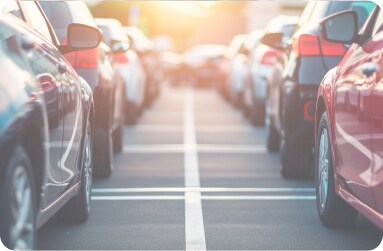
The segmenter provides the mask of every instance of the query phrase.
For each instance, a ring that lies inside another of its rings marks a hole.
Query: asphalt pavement
[[[122,154],[115,155],[113,172],[110,178],[94,180],[91,215],[86,223],[78,224],[60,222],[54,218],[39,230],[39,249],[90,250],[100,249],[117,250],[150,250],[154,249],[173,250],[195,249],[222,250],[290,249],[371,250],[378,246],[382,239],[382,232],[363,217],[359,217],[354,227],[331,229],[324,227],[317,216],[313,180],[287,180],[282,178],[279,172],[279,156],[275,153],[268,153],[264,146],[266,129],[252,127],[240,112],[223,100],[214,89],[193,89],[189,87],[165,87],[156,102],[145,111],[137,124],[125,128],[125,146]]]

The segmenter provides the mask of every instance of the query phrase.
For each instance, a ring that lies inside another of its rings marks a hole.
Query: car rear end
[[[264,104],[267,93],[267,80],[270,76],[277,61],[277,59],[280,55],[281,51],[260,43],[255,50],[251,55],[250,64],[250,79],[252,86],[253,93],[252,94],[258,103],[262,103],[264,107]],[[265,33],[274,33],[279,32],[283,34],[283,43],[289,39],[290,39],[295,29],[298,22],[298,17],[290,16],[278,16],[270,22],[265,29]]]
[[[320,83],[327,72],[338,64],[343,57],[347,49],[348,45],[324,41],[319,35],[319,21],[324,18],[337,12],[352,9],[357,11],[360,20],[359,27],[360,29],[366,20],[371,10],[361,2],[355,1],[319,1],[315,2],[309,2],[299,21],[297,30],[293,36],[291,46],[287,51],[287,62],[285,62],[284,77],[281,93],[282,111],[282,144],[281,151],[282,173],[285,177],[290,177],[305,176],[310,172],[310,168],[312,161],[312,150],[314,146],[314,133],[315,107],[317,94]]]
[[[351,9],[356,10],[359,16],[360,23],[359,28],[363,25],[368,16],[368,9],[364,9],[360,3],[348,1],[320,1],[316,3],[310,3],[313,7],[311,16],[308,23],[303,23],[307,20],[300,20],[299,29],[293,36],[289,64],[286,65],[286,69],[289,75],[289,70],[294,68],[293,64],[297,64],[294,70],[286,79],[283,90],[284,96],[284,104],[288,113],[284,115],[285,128],[288,133],[286,136],[296,137],[300,142],[305,143],[312,147],[314,143],[313,137],[315,110],[315,104],[318,88],[321,81],[327,72],[338,64],[347,50],[347,45],[325,41],[319,36],[318,21],[327,16],[340,11]]]

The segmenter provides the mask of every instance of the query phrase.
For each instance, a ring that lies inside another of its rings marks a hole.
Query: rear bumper
[[[93,91],[94,102],[95,110],[95,128],[97,129],[101,129],[105,131],[110,131],[112,127],[111,122],[112,124],[113,112],[113,85],[109,85],[101,86],[103,85],[98,85]]]
[[[316,103],[316,97],[319,85],[299,85],[292,82],[286,82],[283,87],[282,99],[283,101],[282,113],[283,119],[283,127],[284,129],[283,134],[286,139],[294,141],[294,142],[312,147],[315,141],[314,126]]]

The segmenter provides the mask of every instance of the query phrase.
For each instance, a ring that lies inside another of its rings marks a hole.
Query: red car
[[[315,169],[316,178],[317,208],[321,221],[327,226],[345,226],[351,224],[355,221],[358,212],[365,216],[383,230],[383,82],[383,12],[377,5],[358,35],[357,30],[357,13],[353,11],[340,12],[322,20],[320,26],[322,38],[330,42],[339,42],[351,45],[341,62],[325,76],[320,86],[317,98],[316,126]]]

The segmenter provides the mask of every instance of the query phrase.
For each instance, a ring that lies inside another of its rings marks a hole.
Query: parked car
[[[242,85],[244,86],[243,101],[241,101],[243,104],[242,110],[245,116],[248,116],[252,106],[252,93],[246,91],[249,89],[250,79],[250,66],[251,58],[254,53],[256,49],[260,44],[261,38],[262,38],[264,34],[264,30],[254,30],[248,34],[244,43],[244,51],[247,55],[247,64],[246,71],[247,69],[246,75],[243,81],[245,81]]]
[[[242,108],[243,106],[243,97],[248,70],[248,65],[247,67],[248,59],[248,51],[245,46],[245,43],[247,38],[247,34],[241,34],[235,36],[232,40],[226,52],[226,57],[228,60],[228,72],[227,83],[229,96],[229,100],[236,106]]]
[[[223,77],[222,73],[221,64],[226,50],[225,46],[217,44],[202,44],[190,48],[183,53],[184,62],[186,69],[186,76],[187,80],[191,81],[194,85],[199,86],[214,86],[217,82],[221,82]]]
[[[166,51],[168,52],[165,52],[161,53],[160,59],[161,69],[162,70],[166,80],[167,81],[173,86],[177,86],[183,84],[184,78],[185,80],[185,69],[182,55],[174,52]]]
[[[36,246],[36,230],[59,211],[58,216],[64,219],[81,222],[86,220],[90,212],[90,196],[92,180],[92,154],[94,107],[92,92],[88,84],[75,71],[61,53],[68,53],[72,51],[96,48],[101,40],[101,32],[96,28],[79,24],[69,24],[67,31],[69,35],[68,45],[60,45],[38,3],[33,1],[11,1],[1,7],[0,22],[0,189],[0,237],[4,245],[12,250],[28,249],[33,250]]]
[[[124,120],[124,98],[123,94],[124,84],[121,74],[117,71],[111,70],[109,58],[109,50],[105,44],[91,50],[81,51],[77,51],[65,54],[66,58],[74,68],[79,75],[85,79],[93,91],[96,112],[95,123],[94,156],[95,160],[94,165],[94,175],[101,177],[109,177],[113,169],[113,149],[117,152],[122,151]],[[84,1],[41,1],[40,4],[51,24],[61,44],[66,44],[68,38],[67,37],[66,29],[70,23],[80,23],[96,27],[96,24]]]
[[[277,58],[280,53],[280,51],[264,44],[259,44],[255,49],[250,52],[249,61],[249,75],[248,80],[245,84],[244,96],[246,97],[244,106],[251,122],[254,125],[263,125],[265,122],[265,102],[268,91],[268,85],[267,81],[277,61]],[[282,43],[285,44],[291,37],[295,29],[298,22],[298,17],[281,15],[271,20],[267,25],[263,33],[274,33],[278,32],[283,34]]]
[[[144,106],[146,83],[147,74],[146,74],[141,60],[136,53],[132,50],[128,39],[124,34],[121,23],[117,20],[113,19],[96,18],[96,23],[103,33],[103,41],[111,48],[112,52],[113,62],[114,62],[113,66],[121,75],[124,81],[124,93],[125,95],[123,99],[125,103],[125,120],[127,124],[135,124]]]
[[[160,66],[160,55],[156,50],[153,42],[147,38],[141,30],[134,26],[123,27],[125,35],[129,38],[131,49],[137,54],[141,61],[147,77],[146,80],[144,105],[149,106],[153,102],[160,92],[160,83],[162,79],[162,72]]]
[[[319,37],[318,21],[327,16],[340,11],[351,9],[357,11],[359,18],[358,28],[362,26],[371,11],[372,2],[346,1],[309,1],[299,20],[296,31],[289,46],[281,48],[282,33],[267,33],[263,38],[263,43],[271,47],[281,50],[277,65],[270,76],[269,85],[269,93],[266,102],[271,106],[267,110],[266,128],[267,134],[267,145],[269,149],[274,150],[280,145],[280,151],[282,168],[281,172],[284,177],[303,177],[309,175],[313,170],[314,127],[315,111],[315,101],[319,84],[326,73],[340,62],[347,48],[347,44],[328,42]]]
[[[350,10],[337,13],[321,21],[321,39],[330,42],[339,42],[351,45],[341,62],[326,75],[319,87],[315,117],[316,134],[315,163],[316,199],[319,216],[324,225],[334,227],[350,225],[355,221],[358,212],[365,216],[383,230],[383,200],[381,193],[383,186],[383,142],[381,136],[383,132],[383,115],[382,111],[383,97],[383,11],[377,6],[372,13],[362,31],[358,33],[360,21],[356,11]],[[357,92],[356,96],[347,101],[347,95],[351,92]],[[355,99],[356,108],[350,108],[351,99]]]

